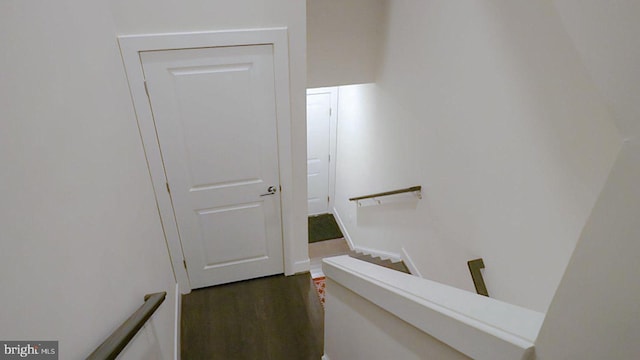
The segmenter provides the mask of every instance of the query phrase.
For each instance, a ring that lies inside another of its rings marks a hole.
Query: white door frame
[[[257,45],[269,44],[273,46],[276,102],[279,170],[281,186],[281,205],[284,266],[285,275],[295,274],[295,260],[293,256],[293,240],[291,231],[293,227],[292,166],[290,102],[289,83],[288,36],[286,28],[269,28],[203,32],[133,35],[123,35],[118,38],[134,107],[150,173],[171,262],[176,280],[183,294],[190,292],[191,287],[184,263],[184,256],[171,201],[168,191],[161,151],[157,137],[150,103],[146,93],[144,75],[139,53],[146,51],[228,46]]]
[[[330,136],[329,153],[330,157],[329,168],[329,186],[328,191],[329,195],[328,212],[333,213],[335,197],[336,161],[337,163],[337,133],[338,111],[338,105],[339,87],[325,87],[319,88],[307,89],[307,95],[329,93],[331,97],[331,109],[332,109],[330,117]]]

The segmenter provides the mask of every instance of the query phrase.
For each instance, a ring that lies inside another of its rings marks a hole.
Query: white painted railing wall
[[[544,314],[509,304],[432,281],[380,267],[346,256],[326,258],[323,262],[323,270],[327,277],[327,286],[325,320],[325,359],[335,360],[346,359],[422,359],[429,358],[446,359],[532,359],[534,343],[544,319]]]

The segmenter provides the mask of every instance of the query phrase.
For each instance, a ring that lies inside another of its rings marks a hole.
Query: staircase
[[[371,255],[359,253],[354,251],[350,251],[349,256],[356,259],[360,260],[377,265],[394,270],[408,274],[410,274],[410,272],[406,266],[403,261],[395,262],[390,261],[392,260],[387,259],[383,259],[380,257],[375,257]]]

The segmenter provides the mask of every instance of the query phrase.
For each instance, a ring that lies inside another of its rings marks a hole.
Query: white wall
[[[614,114],[618,127],[623,134],[640,133],[640,72],[638,65],[640,58],[640,2],[636,0],[603,1],[595,0],[553,0],[554,5],[561,17],[564,25],[579,53],[583,63],[588,70],[591,77]]]
[[[636,359],[640,357],[640,323],[638,316],[640,312],[640,283],[637,278],[640,273],[638,258],[640,251],[640,225],[637,220],[640,209],[640,109],[637,100],[640,96],[640,40],[640,3],[633,1],[619,1],[606,3],[591,1],[555,0],[555,4],[585,64],[607,103],[611,108],[618,126],[626,140],[585,227],[550,307],[536,344],[537,359]]]
[[[307,22],[308,55],[307,60],[308,88],[343,85],[348,84],[366,83],[374,81],[382,30],[380,24],[383,18],[385,0],[307,0]]]
[[[175,282],[170,265],[115,36],[115,30],[107,4],[67,0],[54,3],[27,1],[0,3],[0,43],[3,49],[0,65],[3,69],[0,90],[0,106],[3,110],[0,134],[1,191],[0,220],[0,288],[0,339],[60,340],[60,358],[84,358],[142,303],[145,293],[167,291],[167,299],[151,321],[147,329],[127,351],[130,358],[172,358],[173,348]]]
[[[573,256],[548,312],[536,344],[537,359],[638,359],[640,355],[640,321],[638,316],[640,312],[640,284],[638,280],[640,269],[638,258],[640,251],[640,225],[637,218],[640,213],[640,141],[636,139],[625,144],[582,234]]]
[[[447,360],[451,359],[460,360],[470,358],[423,332],[330,279],[327,279],[326,309],[325,316],[325,355],[330,360],[336,360],[349,359],[353,360],[378,359],[382,360],[391,359],[432,359]]]
[[[385,37],[377,84],[340,87],[336,196],[336,209],[356,244],[400,254],[404,247],[426,278],[474,291],[466,261],[482,256],[487,267],[483,272],[490,296],[542,312],[546,312],[582,229],[618,151],[621,142],[609,110],[593,83],[551,3],[544,2],[464,1],[389,1]],[[347,197],[411,186],[422,185],[424,199],[417,202],[357,208]]]
[[[0,123],[0,286],[0,339],[59,340],[61,358],[83,358],[142,303],[145,292],[168,291],[167,299],[146,328],[126,350],[123,358],[138,359],[174,358],[174,280],[116,38],[120,34],[279,26],[289,26],[294,154],[294,191],[296,222],[289,225],[299,242],[292,253],[302,264],[306,258],[305,107],[305,4],[297,1],[191,1],[178,4],[168,1],[101,1],[88,3],[76,0],[62,0],[54,3],[26,0],[0,2],[0,42],[2,46],[0,92],[2,119]]]

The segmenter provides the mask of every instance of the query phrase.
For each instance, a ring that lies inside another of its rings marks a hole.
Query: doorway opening
[[[309,243],[342,238],[342,233],[333,215],[333,202],[335,190],[337,119],[338,87],[328,87],[307,90],[307,169],[308,191],[307,195],[309,222]]]
[[[322,279],[321,262],[322,258],[336,255],[347,254],[350,250],[334,217],[333,212],[335,187],[337,127],[338,119],[338,87],[327,87],[307,90],[307,161],[309,233],[309,254],[312,279]]]
[[[308,208],[308,215],[317,215],[333,213],[333,200],[335,189],[335,179],[337,116],[338,87],[307,89],[307,172],[308,192],[307,196]]]

